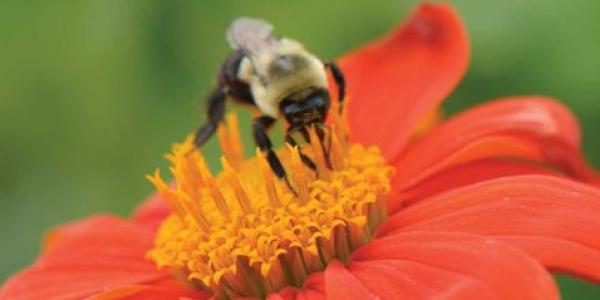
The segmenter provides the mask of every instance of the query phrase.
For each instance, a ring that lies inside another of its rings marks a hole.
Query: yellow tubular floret
[[[210,172],[204,158],[194,147],[191,137],[174,148],[169,157],[175,182],[171,187],[157,173],[148,177],[174,211],[160,226],[153,249],[147,255],[161,267],[168,267],[188,275],[188,280],[213,291],[220,297],[251,296],[263,297],[286,286],[301,286],[308,274],[323,270],[332,259],[346,261],[353,250],[366,243],[386,215],[384,199],[389,192],[392,169],[386,162],[377,148],[348,143],[344,124],[335,120],[331,127],[324,127],[325,137],[321,143],[315,128],[310,129],[311,143],[301,148],[317,165],[316,172],[303,165],[297,148],[289,146],[277,151],[298,194],[297,197],[274,176],[262,154],[258,151],[256,158],[244,160],[235,116],[227,116],[227,124],[219,130],[219,140],[224,152],[221,162],[224,170],[214,177]]]

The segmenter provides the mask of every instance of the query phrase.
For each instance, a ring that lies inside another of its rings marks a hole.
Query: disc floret
[[[153,249],[147,255],[161,267],[168,267],[185,274],[189,281],[224,297],[247,296],[263,297],[286,286],[301,286],[308,274],[322,270],[334,259],[346,261],[354,250],[367,242],[376,228],[387,216],[384,200],[390,189],[391,167],[387,165],[378,148],[347,143],[341,125],[329,131],[329,162],[325,157],[319,139],[313,138],[311,144],[303,146],[303,150],[317,165],[316,173],[301,163],[298,148],[288,147],[281,149],[279,153],[297,191],[296,195],[274,177],[267,163],[259,152],[254,159],[243,160],[235,116],[229,116],[226,128],[220,128],[219,138],[224,154],[221,160],[224,171],[215,176],[211,174],[201,153],[195,150],[191,138],[175,146],[170,156],[175,184],[170,186],[156,173],[149,178],[174,211],[160,226]]]

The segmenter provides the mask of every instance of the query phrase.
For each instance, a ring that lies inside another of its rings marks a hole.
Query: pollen
[[[148,256],[160,267],[169,268],[186,277],[189,283],[203,289],[212,290],[218,298],[233,298],[241,296],[264,297],[287,286],[299,287],[310,273],[322,271],[331,260],[347,261],[352,251],[368,242],[376,228],[386,217],[385,199],[390,190],[390,180],[393,170],[385,161],[378,148],[349,143],[344,125],[337,118],[327,129],[325,138],[318,139],[315,128],[310,129],[310,142],[300,148],[289,146],[281,148],[277,152],[289,176],[294,192],[273,174],[261,152],[257,151],[256,158],[244,159],[235,115],[228,115],[226,124],[219,129],[218,135],[223,154],[221,159],[222,171],[215,175],[210,172],[205,159],[194,147],[191,137],[173,147],[173,151],[168,156],[174,181],[169,185],[157,172],[148,178],[172,209],[172,214],[163,221]],[[309,168],[301,161],[300,150],[316,164],[316,170]]]

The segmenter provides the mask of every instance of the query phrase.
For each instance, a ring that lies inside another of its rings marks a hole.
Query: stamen
[[[330,179],[330,173],[325,160],[325,154],[323,150],[323,143],[319,137],[317,133],[317,129],[314,125],[308,130],[310,139],[310,145],[314,154],[313,160],[317,168],[317,174],[324,179]]]
[[[331,123],[336,136],[341,143],[344,149],[348,149],[349,145],[348,146],[349,136],[349,129],[347,121],[347,109],[342,110],[342,114],[334,113],[331,116],[332,121]],[[339,106],[338,102],[334,102],[334,106],[335,110],[331,110],[337,112]],[[352,99],[346,98],[344,102],[346,107],[348,106],[348,102]]]
[[[168,188],[167,184],[161,179],[160,175],[160,171],[157,169],[153,175],[149,175],[145,177],[154,185],[158,192],[176,214],[183,219],[187,215],[184,208],[181,206],[181,202],[177,201],[177,197],[175,194],[175,192]]]
[[[178,193],[179,201],[186,208],[187,214],[193,219],[195,223],[204,233],[208,233],[210,230],[210,225],[204,216],[204,214],[199,206],[197,202],[192,199],[186,194],[182,193]]]
[[[287,144],[289,150],[291,155],[292,165],[292,169],[291,173],[292,179],[298,192],[299,204],[304,205],[308,200],[308,182],[310,179],[306,172],[306,168],[302,162],[300,154],[298,147],[292,147],[291,145]]]
[[[204,158],[200,157],[196,162],[196,164],[199,168],[200,175],[203,182],[207,185],[213,200],[222,216],[225,217],[229,217],[230,213],[230,210],[221,192],[217,186],[216,182],[208,168]]]
[[[231,164],[234,169],[237,170],[243,161],[244,157],[243,153],[243,149],[240,136],[237,115],[233,113],[229,113],[226,117],[226,121],[224,125],[219,126],[217,134],[218,136],[219,143],[223,152],[223,154]]]
[[[273,208],[277,208],[281,206],[281,203],[278,197],[273,174],[264,155],[260,151],[257,147],[256,152],[256,158],[260,163],[260,165],[265,183],[265,190],[268,197]]]
[[[225,157],[221,157],[221,161],[224,171],[224,173],[229,183],[235,194],[241,209],[247,214],[254,213],[250,202],[242,186],[237,174],[233,168],[229,163]]]
[[[217,298],[262,297],[288,286],[300,287],[309,274],[323,270],[332,259],[346,261],[353,251],[367,242],[377,227],[386,217],[385,200],[388,193],[392,171],[377,148],[368,148],[347,142],[345,125],[334,118],[334,124],[325,130],[328,150],[326,154],[315,128],[309,130],[311,143],[301,149],[315,164],[318,172],[309,169],[302,161],[299,148],[288,146],[277,152],[298,195],[294,195],[272,172],[264,156],[257,148],[256,158],[243,161],[236,118],[230,114],[226,126],[220,129],[219,139],[223,149],[222,165],[224,170],[216,176],[212,175],[202,154],[196,150],[191,137],[181,144],[174,146],[172,154],[168,156],[175,181],[174,185],[168,186],[157,172],[148,178],[173,210],[172,215],[165,219],[157,234],[154,247],[147,255],[160,267],[168,267],[186,275],[193,285],[212,290]]]

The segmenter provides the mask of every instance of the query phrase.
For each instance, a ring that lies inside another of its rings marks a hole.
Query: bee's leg
[[[274,151],[273,150],[271,141],[266,131],[275,123],[276,119],[269,116],[261,116],[253,120],[253,134],[256,144],[262,152],[266,155],[266,159],[270,167],[276,176],[285,182],[291,192],[297,196],[298,194],[291,184],[284,167]]]
[[[225,113],[225,108],[226,92],[224,87],[220,86],[212,92],[208,99],[207,116],[207,120],[205,124],[197,130],[195,135],[194,144],[199,148],[214,134],[223,118]]]
[[[305,154],[303,153],[301,148],[296,141],[292,135],[294,132],[299,130],[298,127],[291,127],[286,131],[285,137],[285,141],[289,144],[294,147],[298,147],[299,154],[302,162],[305,165],[311,169],[316,172],[317,170],[315,163]]]
[[[321,124],[318,124],[314,127],[316,127],[316,131],[319,138],[321,142],[322,149],[325,156],[325,160],[327,165],[329,169],[332,169],[332,165],[330,156],[332,145],[332,134],[329,127],[327,127]],[[325,136],[328,136],[327,137],[327,143],[325,143]],[[327,130],[328,134],[326,135],[325,130]]]
[[[319,143],[321,144],[321,149],[322,149],[326,165],[329,169],[332,169],[332,166],[329,155],[330,151],[330,146],[326,147],[324,142],[325,134],[323,127],[317,124],[315,124],[315,130],[317,134],[317,138],[319,139]],[[310,135],[309,135],[307,127],[303,127],[298,130],[302,133],[303,139],[304,137],[305,142],[310,144],[311,142]],[[327,145],[331,145],[330,135],[328,141]]]
[[[330,151],[332,142],[331,139],[331,134],[328,134],[327,145],[326,147],[325,138],[325,133],[324,126],[319,124],[315,124],[315,130],[317,134],[318,139],[319,139],[324,156],[327,167],[331,170],[332,170],[332,166],[330,156]],[[310,142],[308,133],[305,134],[305,139],[309,142]]]
[[[330,69],[331,72],[338,88],[339,113],[343,112],[344,103],[346,88],[346,84],[344,76],[340,68],[333,62],[327,62],[326,61],[325,66]]]

